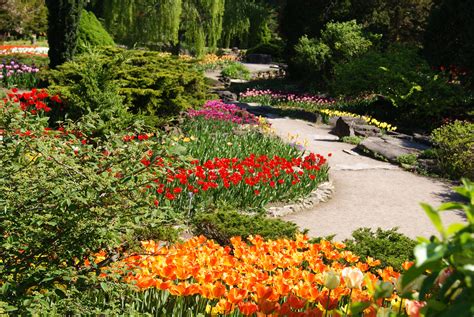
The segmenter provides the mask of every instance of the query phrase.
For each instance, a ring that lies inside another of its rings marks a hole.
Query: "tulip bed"
[[[36,75],[39,70],[39,68],[34,65],[30,66],[17,61],[12,59],[13,60],[4,60],[0,65],[0,82],[3,86],[8,88],[13,87],[30,88],[36,86],[38,80],[37,79]]]
[[[299,236],[294,240],[281,239],[265,241],[258,236],[250,238],[248,243],[237,237],[233,238],[231,247],[223,247],[201,236],[193,238],[183,243],[168,246],[151,241],[142,242],[143,250],[140,254],[130,256],[103,271],[102,277],[116,277],[118,273],[125,281],[134,285],[140,290],[137,294],[136,310],[157,315],[194,316],[201,314],[208,316],[226,315],[235,316],[377,316],[382,310],[387,317],[390,312],[401,313],[403,304],[393,287],[400,275],[390,267],[377,269],[381,262],[370,258],[365,262],[360,261],[359,257],[344,249],[344,244],[325,241],[310,244],[305,236]],[[406,300],[407,309],[416,303]],[[408,269],[412,263],[405,263],[404,268]]]
[[[319,96],[305,94],[301,95],[289,93],[276,92],[269,90],[263,90],[249,89],[245,92],[240,94],[240,100],[244,102],[254,102],[279,108],[289,108],[300,109],[313,112],[316,112],[323,116],[324,121],[329,117],[344,116],[357,117],[365,120],[367,124],[375,126],[386,131],[395,131],[396,127],[388,123],[380,121],[369,116],[363,116],[349,112],[336,110],[337,104],[335,100]]]

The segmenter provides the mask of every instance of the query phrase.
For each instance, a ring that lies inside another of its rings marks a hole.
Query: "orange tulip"
[[[238,305],[238,307],[241,313],[246,316],[252,315],[258,311],[258,306],[255,304],[251,302],[240,302]]]

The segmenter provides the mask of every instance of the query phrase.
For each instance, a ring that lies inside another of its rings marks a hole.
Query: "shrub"
[[[369,228],[361,228],[354,231],[351,239],[346,239],[344,242],[349,250],[365,259],[369,256],[380,260],[383,266],[391,266],[397,270],[401,270],[403,262],[414,259],[413,250],[416,245],[416,241],[413,240],[398,232],[397,233],[397,228],[386,230],[379,228],[374,232]]]
[[[234,79],[245,79],[247,80],[251,78],[251,73],[250,73],[249,69],[242,64],[238,62],[232,62],[234,63],[230,63],[223,68],[221,72],[222,76]]]
[[[420,57],[416,49],[404,46],[393,46],[384,52],[376,51],[371,51],[348,62],[336,64],[334,71],[334,77],[330,84],[333,95],[345,97],[356,97],[373,93],[381,96],[386,100],[358,110],[358,112],[367,112],[382,119],[391,120],[398,124],[421,127],[428,129],[439,126],[444,117],[465,117],[474,103],[472,94],[465,90],[458,84],[450,82],[444,74],[434,72],[424,59]]]
[[[155,229],[169,224],[176,219],[166,207],[156,207],[151,196],[142,190],[144,185],[163,172],[160,168],[145,169],[141,160],[152,149],[157,155],[166,156],[160,143],[140,142],[124,145],[120,135],[111,134],[105,140],[87,138],[79,133],[76,125],[66,125],[59,131],[46,130],[48,118],[42,116],[43,112],[21,111],[19,105],[11,103],[0,107],[0,125],[3,131],[0,143],[0,222],[0,282],[2,286],[0,292],[2,300],[19,309],[18,314],[22,316],[32,303],[31,296],[52,293],[62,298],[73,288],[83,289],[89,287],[89,279],[94,277],[96,270],[117,258],[117,250],[125,250],[134,246],[138,237],[158,238],[166,232]],[[83,262],[89,258],[93,262],[92,255],[102,249],[106,254],[96,265],[87,266]]]
[[[230,245],[230,239],[235,236],[239,236],[246,240],[250,236],[260,235],[265,239],[271,239],[286,238],[293,239],[299,231],[297,226],[293,223],[284,221],[279,219],[273,219],[267,218],[263,215],[251,215],[233,211],[218,210],[214,212],[203,212],[196,214],[192,221],[194,234],[199,235],[203,235],[209,239],[214,240],[223,246]]]
[[[346,136],[341,139],[342,142],[351,144],[356,145],[360,144],[364,139],[363,137],[355,136]]]
[[[284,59],[284,43],[280,41],[272,41],[268,43],[261,43],[253,47],[248,49],[246,52],[247,55],[252,54],[262,54],[271,55],[273,60],[276,61],[280,61]]]
[[[79,25],[77,50],[79,54],[80,53],[86,51],[88,47],[101,46],[114,46],[115,44],[112,38],[102,25],[100,21],[95,17],[94,13],[84,10],[83,9],[81,16]]]
[[[124,102],[132,112],[142,114],[149,124],[163,123],[169,117],[177,114],[185,109],[202,104],[206,95],[206,88],[202,73],[195,69],[195,62],[178,58],[156,52],[132,50],[127,51],[118,48],[96,49],[96,62],[105,69],[109,69],[110,76],[107,80],[118,86],[118,94],[124,98]],[[85,69],[91,58],[86,53],[77,57],[74,61],[63,64],[58,69],[47,72],[43,76],[50,85],[51,89],[70,95],[70,91],[85,77]]]
[[[432,132],[433,141],[436,145],[435,149],[435,153],[441,167],[445,175],[455,179],[464,176],[474,179],[474,123],[458,121],[447,124],[437,129]]]
[[[331,22],[327,24],[321,34],[320,39],[310,38],[303,36],[295,46],[295,55],[293,59],[293,64],[299,75],[303,77],[309,77],[316,76],[316,79],[327,78],[331,76],[335,64],[348,61],[359,55],[363,54],[371,47],[372,43],[369,39],[365,37],[362,31],[362,26],[357,24],[355,20],[345,22]]]
[[[101,58],[100,54],[92,52],[83,56],[80,62],[70,62],[71,68],[73,66],[78,76],[71,81],[68,87],[51,87],[53,92],[60,94],[66,105],[65,111],[55,108],[50,123],[54,126],[55,122],[59,120],[63,121],[65,118],[76,121],[81,119],[81,131],[89,135],[100,136],[119,131],[125,130],[133,125],[134,117],[128,112],[128,108],[124,103],[124,98],[119,95],[119,88],[116,82],[112,81],[115,70],[108,65],[108,62]]]

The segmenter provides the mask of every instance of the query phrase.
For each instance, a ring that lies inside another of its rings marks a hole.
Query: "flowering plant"
[[[34,65],[30,66],[13,60],[7,61],[4,60],[0,65],[0,80],[4,86],[8,88],[13,87],[24,87],[28,88],[36,86],[37,80],[36,75],[39,70],[39,68]]]

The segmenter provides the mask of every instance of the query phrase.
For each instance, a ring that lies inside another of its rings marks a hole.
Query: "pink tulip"
[[[426,302],[414,301],[407,300],[405,305],[406,312],[409,317],[420,317],[420,312],[422,307],[423,308],[426,304]]]

